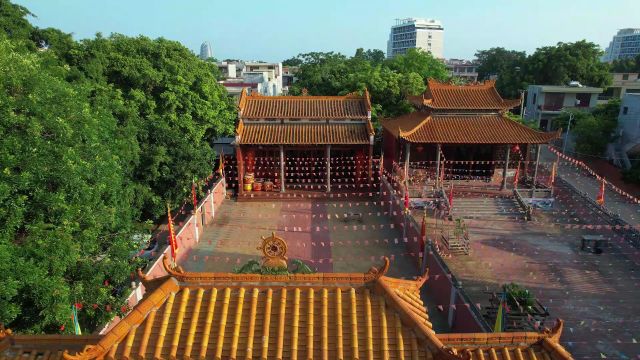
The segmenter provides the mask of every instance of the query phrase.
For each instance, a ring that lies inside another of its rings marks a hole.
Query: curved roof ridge
[[[363,284],[372,282],[385,275],[389,269],[390,263],[389,258],[383,257],[384,264],[379,267],[372,266],[367,273],[324,273],[302,274],[271,275],[255,274],[240,274],[224,272],[186,272],[180,267],[172,268],[169,262],[169,257],[165,254],[162,263],[168,275],[181,283],[189,283],[216,282],[216,284],[224,283],[245,282],[261,282],[266,284],[275,283],[312,283],[323,284],[328,283]]]

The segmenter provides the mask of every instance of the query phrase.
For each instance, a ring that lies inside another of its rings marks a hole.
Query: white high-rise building
[[[640,28],[626,28],[618,31],[618,32],[613,38],[606,49],[601,61],[610,62],[615,60],[629,58],[633,58],[640,54]]]
[[[200,51],[200,55],[199,55],[201,59],[205,60],[213,57],[211,44],[207,41],[206,41],[201,44]]]
[[[396,19],[396,24],[392,26],[387,44],[387,57],[390,58],[400,54],[405,54],[409,48],[418,48],[431,53],[436,58],[443,59],[444,31],[442,24],[439,20],[414,18],[407,18],[403,19]]]

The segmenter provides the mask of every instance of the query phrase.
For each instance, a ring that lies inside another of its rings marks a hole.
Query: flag
[[[404,207],[405,213],[408,213],[409,211],[409,193],[408,188],[405,182],[405,190],[404,203]]]
[[[557,169],[557,162],[554,162],[552,166],[550,180],[550,186],[553,186],[555,182],[555,180]]]
[[[195,178],[194,181],[192,183],[192,187],[191,192],[192,190],[192,196],[193,208],[194,212],[197,211],[197,196],[196,185]]]
[[[169,243],[170,243],[172,260],[175,266],[175,264],[177,251],[178,251],[178,247],[177,240],[174,233],[172,215],[171,217],[170,207],[167,203],[168,219]]]
[[[517,187],[519,180],[520,166],[520,162],[518,162],[517,168],[515,174],[513,183],[514,187],[514,188],[518,188]]]
[[[423,252],[426,241],[426,209],[422,219],[421,230],[421,248]]]
[[[450,191],[449,196],[449,206],[451,210],[453,208],[454,190],[453,182],[452,182]]]
[[[605,198],[605,181],[603,177],[602,180],[599,191],[597,196],[596,201],[599,205],[603,206],[605,201],[604,196]]]
[[[222,151],[221,150],[219,162],[218,172],[222,178],[224,175],[224,155]]]
[[[82,335],[81,329],[79,323],[76,304],[73,304],[72,307],[72,318],[74,327],[74,331],[75,335]]]
[[[493,332],[501,332],[503,331],[504,319],[504,311],[503,309],[505,305],[505,302],[506,294],[504,289],[502,295],[501,293],[499,308],[498,306],[497,312],[496,319]]]

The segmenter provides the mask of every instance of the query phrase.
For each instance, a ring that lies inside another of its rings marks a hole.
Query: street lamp
[[[567,111],[565,110],[567,109],[564,109],[560,112],[565,112],[569,114],[569,119],[567,127],[567,131],[564,138],[562,152],[564,154],[566,154],[566,149],[570,132],[571,125],[571,121],[572,121],[574,116],[573,112]]]

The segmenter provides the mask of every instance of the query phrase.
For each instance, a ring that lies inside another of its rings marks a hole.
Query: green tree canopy
[[[446,80],[449,76],[444,64],[427,53],[420,50],[411,50],[405,55],[385,60],[383,51],[358,49],[352,58],[342,54],[330,52],[325,53],[317,52],[301,54],[296,57],[302,61],[297,76],[298,80],[291,88],[292,94],[300,94],[303,89],[307,89],[311,95],[342,95],[352,92],[362,92],[366,88],[370,93],[374,109],[373,118],[394,116],[411,111],[411,107],[406,100],[406,95],[417,95],[424,92],[426,78],[434,78],[440,80]]]
[[[79,51],[75,51],[69,64],[98,89],[110,89],[110,98],[106,106],[110,106],[113,114],[119,119],[119,125],[136,138],[133,145],[138,151],[138,157],[132,165],[131,176],[139,187],[136,200],[139,207],[144,210],[145,217],[152,219],[164,214],[165,200],[177,205],[188,195],[194,178],[202,179],[210,175],[215,157],[210,141],[219,136],[232,134],[234,129],[235,105],[222,86],[217,83],[215,64],[200,60],[181,44],[161,38],[154,40],[144,37],[132,38],[116,34],[107,38],[101,37],[81,42]]]
[[[216,80],[217,69],[215,64],[201,60],[179,43],[163,39],[133,38],[115,35],[76,42],[67,34],[56,29],[36,29],[26,19],[29,10],[0,0],[0,154],[0,274],[0,321],[16,331],[36,333],[72,332],[70,317],[72,303],[84,304],[79,313],[82,329],[91,331],[120,311],[128,291],[129,276],[137,265],[131,254],[140,247],[140,235],[148,232],[147,220],[157,222],[164,213],[166,201],[178,206],[189,197],[192,179],[203,179],[211,173],[215,156],[211,144],[214,137],[233,133],[236,106]]]
[[[565,85],[572,81],[578,81],[584,85],[599,87],[606,87],[610,85],[612,80],[609,71],[609,65],[600,61],[602,53],[597,45],[583,40],[572,43],[560,43],[556,45],[539,48],[532,54],[528,56],[523,52],[508,50],[501,48],[494,48],[477,52],[479,79],[484,81],[492,76],[497,76],[496,87],[503,97],[512,98],[517,97],[520,90],[525,90],[529,84],[560,85]]]
[[[112,317],[108,307],[116,311],[123,303],[114,285],[125,283],[133,267],[128,254],[133,248],[131,235],[135,229],[136,210],[133,206],[134,193],[123,171],[127,166],[126,139],[119,136],[117,121],[108,110],[90,102],[91,87],[66,82],[65,76],[69,71],[61,67],[51,66],[45,55],[20,52],[7,39],[0,36],[0,65],[3,75],[0,80],[0,162],[2,166],[0,176],[0,252],[0,321],[19,331],[36,332],[52,332],[69,323],[71,304],[78,302],[97,305],[82,312],[83,325],[91,327]]]

